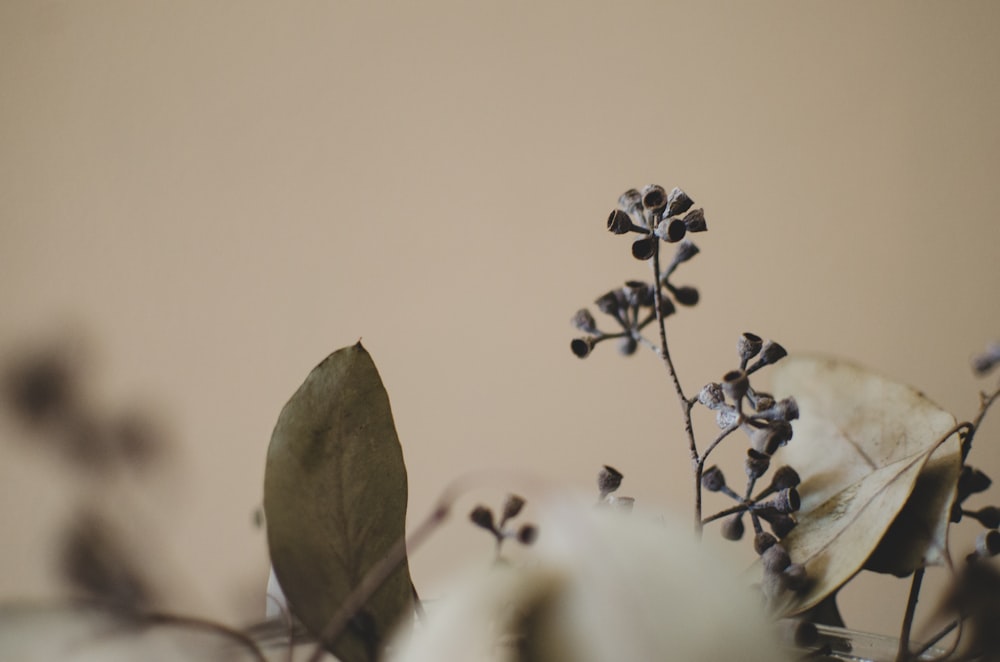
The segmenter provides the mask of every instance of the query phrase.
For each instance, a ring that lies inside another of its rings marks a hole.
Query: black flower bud
[[[783,571],[791,565],[791,560],[787,551],[780,543],[776,543],[767,548],[761,555],[762,564],[767,572],[778,573]]]
[[[684,213],[694,204],[692,199],[680,189],[675,187],[668,196],[667,203],[667,210],[665,215],[669,217]]]
[[[593,334],[597,334],[596,321],[588,309],[584,308],[577,311],[572,318],[572,325],[584,333]]]
[[[734,404],[739,402],[746,394],[749,388],[749,381],[745,372],[741,370],[733,370],[728,372],[723,376],[721,384],[724,393]]]
[[[782,580],[785,588],[790,591],[798,593],[804,589],[808,584],[808,579],[805,568],[802,564],[792,563],[782,572]]]
[[[642,204],[642,196],[638,190],[634,189],[630,189],[619,197],[618,204],[621,209],[627,212],[639,209]]]
[[[571,342],[571,351],[579,358],[584,358],[588,356],[594,347],[594,339],[591,337],[583,337],[579,338],[574,338]]]
[[[607,229],[614,234],[625,234],[634,231],[641,231],[642,229],[635,225],[627,212],[620,209],[615,209],[609,215],[607,221]]]
[[[475,507],[470,514],[470,519],[473,523],[482,528],[490,531],[496,533],[496,528],[494,524],[494,519],[492,511],[488,508],[480,505]]]
[[[745,472],[750,479],[755,480],[759,478],[765,474],[769,467],[770,457],[751,448],[747,452],[747,457],[745,461]]]
[[[958,482],[957,497],[960,502],[965,500],[969,496],[973,494],[982,492],[988,489],[991,484],[991,479],[984,473],[978,469],[964,464]]]
[[[526,545],[533,544],[537,539],[538,533],[536,525],[526,524],[519,528],[517,534],[517,538],[520,543]]]
[[[624,356],[631,356],[637,351],[638,344],[635,338],[631,336],[626,336],[621,339],[618,346],[619,353]]]
[[[684,240],[679,244],[672,260],[673,266],[688,261],[700,252],[700,250],[695,244],[688,240]]]
[[[712,492],[717,492],[725,487],[726,483],[723,473],[718,467],[713,465],[703,473],[701,481],[703,489]]]
[[[668,243],[675,243],[681,241],[685,236],[687,229],[684,222],[678,219],[664,219],[659,223],[654,231],[655,236]]]
[[[745,531],[745,527],[742,520],[742,512],[724,520],[721,529],[722,536],[728,540],[736,541],[741,539]]]
[[[768,548],[777,543],[777,540],[773,534],[763,531],[755,535],[754,546],[755,551],[758,555],[762,555]]]
[[[988,506],[974,512],[966,512],[965,514],[972,517],[980,522],[984,526],[989,529],[995,529],[1000,527],[1000,508],[993,506]]]
[[[641,190],[642,204],[645,209],[652,210],[659,210],[666,207],[668,197],[664,187],[657,185],[647,185]]]
[[[746,362],[755,357],[761,350],[763,346],[763,342],[762,338],[752,333],[744,332],[737,341],[737,352],[742,362]]]
[[[790,466],[785,465],[776,469],[771,482],[771,488],[775,491],[796,487],[800,484],[800,478],[797,472]]]
[[[747,369],[747,373],[751,373],[767,365],[773,364],[788,355],[787,351],[779,344],[768,339],[763,346],[757,360],[754,364]]]
[[[521,511],[525,504],[525,500],[518,495],[513,494],[508,495],[504,503],[501,522],[505,522],[510,519],[517,516]]]
[[[600,311],[604,313],[615,317],[619,316],[625,302],[622,295],[619,290],[613,290],[606,293],[595,300],[595,304]]]
[[[655,237],[644,237],[637,240],[632,244],[632,256],[639,260],[648,260],[654,256],[657,246]]]
[[[688,232],[702,232],[707,230],[707,224],[705,218],[704,212],[701,208],[693,210],[684,217],[683,222]]]
[[[655,299],[655,293],[652,285],[643,281],[631,280],[625,283],[622,291],[629,306],[638,307],[651,307]]]
[[[617,470],[609,465],[605,465],[598,474],[598,486],[600,493],[602,499],[619,488],[623,479],[623,475]]]
[[[699,300],[699,293],[697,289],[690,286],[683,286],[676,288],[669,288],[679,304],[686,306],[693,306],[697,304]]]

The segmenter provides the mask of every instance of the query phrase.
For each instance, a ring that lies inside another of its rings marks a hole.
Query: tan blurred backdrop
[[[710,231],[695,238],[703,251],[677,278],[700,287],[703,302],[673,319],[670,332],[682,380],[691,392],[732,367],[735,337],[745,329],[777,339],[792,351],[818,350],[848,356],[919,388],[961,418],[974,414],[980,384],[968,370],[969,357],[1000,335],[997,186],[1000,169],[1000,6],[993,2],[617,2],[165,2],[4,0],[0,8],[0,343],[4,361],[38,345],[59,344],[81,359],[96,406],[148,410],[176,446],[163,470],[135,479],[128,504],[151,565],[166,577],[169,607],[244,622],[260,616],[266,567],[265,538],[252,522],[261,494],[264,453],[279,409],[313,366],[332,350],[363,337],[389,389],[410,475],[410,522],[426,511],[447,480],[483,467],[520,468],[563,486],[589,491],[600,464],[613,464],[647,512],[690,511],[691,490],[676,404],[661,366],[647,353],[623,360],[609,346],[583,362],[569,354],[571,313],[626,279],[647,276],[622,239],[606,234],[603,221],[623,189],[651,182],[683,187],[706,210]],[[32,434],[7,416],[0,420],[0,599],[52,597],[64,591],[52,570],[58,537],[89,483],[32,448]],[[454,565],[488,562],[491,542],[458,518],[410,561],[419,588],[432,596]],[[850,624],[893,632],[902,613],[906,582],[875,577],[849,589],[841,601]],[[973,462],[998,474],[997,423],[983,429]],[[498,501],[505,487],[499,481],[463,501]]]

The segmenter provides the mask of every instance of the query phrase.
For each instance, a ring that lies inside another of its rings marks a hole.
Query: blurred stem
[[[899,645],[896,658],[896,662],[905,662],[910,659],[909,644],[916,607],[918,600],[924,574],[924,568],[920,567],[914,571],[901,631]]]
[[[696,535],[700,538],[702,533],[702,512],[701,465],[694,435],[691,414],[693,403],[686,398],[669,351],[662,306],[663,297],[662,292],[659,241],[652,257],[654,284],[654,306],[659,335],[659,354],[667,368],[676,392],[684,421],[685,432],[687,436],[690,456],[695,474],[695,510],[694,515]]]

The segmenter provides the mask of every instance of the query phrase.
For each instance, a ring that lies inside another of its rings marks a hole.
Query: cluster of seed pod
[[[777,400],[769,394],[751,387],[749,376],[764,367],[775,363],[788,354],[782,346],[751,333],[743,333],[737,343],[737,352],[740,360],[739,367],[727,373],[720,382],[707,384],[698,395],[698,402],[715,412],[717,424],[724,434],[740,429],[750,441],[743,467],[748,481],[742,495],[727,485],[723,472],[718,466],[711,466],[702,473],[701,485],[706,491],[726,494],[738,504],[709,518],[705,522],[724,518],[721,530],[723,537],[732,540],[740,540],[745,532],[744,518],[749,515],[754,531],[754,549],[761,557],[765,571],[764,590],[770,598],[779,590],[799,590],[806,584],[805,572],[803,566],[791,562],[787,552],[778,540],[785,537],[796,525],[795,514],[799,509],[800,499],[797,489],[800,482],[799,474],[790,466],[780,466],[774,471],[769,485],[754,495],[754,488],[770,469],[773,455],[792,438],[792,421],[798,418],[798,407],[793,397]],[[762,522],[766,523],[772,531],[765,531]]]
[[[469,518],[477,526],[490,532],[494,538],[496,543],[495,552],[499,560],[501,548],[505,540],[512,538],[525,545],[530,545],[537,539],[538,531],[536,526],[532,524],[523,524],[516,528],[508,527],[509,522],[520,514],[526,502],[522,497],[511,493],[505,499],[499,518],[495,518],[493,511],[488,507],[478,504],[470,513]]]
[[[632,256],[646,261],[657,255],[661,241],[677,245],[673,258],[657,272],[654,282],[630,280],[622,287],[611,290],[594,301],[598,310],[612,318],[620,329],[613,331],[600,330],[593,315],[586,307],[573,316],[572,324],[586,335],[571,340],[571,349],[576,356],[585,358],[599,342],[610,339],[620,339],[619,349],[626,356],[636,351],[643,329],[657,319],[657,299],[661,320],[676,312],[676,305],[693,307],[699,300],[699,290],[689,285],[676,285],[670,280],[677,267],[699,253],[698,246],[683,238],[690,232],[707,231],[703,209],[691,209],[694,201],[677,187],[669,193],[660,185],[648,185],[641,190],[631,189],[620,196],[617,208],[610,213],[607,222],[607,229],[615,234],[637,233],[643,235],[632,244]]]

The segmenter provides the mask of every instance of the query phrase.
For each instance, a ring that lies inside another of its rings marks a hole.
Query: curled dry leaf
[[[803,480],[799,488],[802,500],[797,527],[783,540],[794,561],[805,564],[811,583],[806,591],[792,599],[786,611],[797,613],[813,607],[864,568],[903,576],[919,567],[945,562],[948,521],[962,460],[958,435],[944,436],[955,427],[955,419],[914,389],[888,380],[849,363],[827,358],[793,357],[776,366],[771,378],[777,396],[795,395],[800,411],[793,441],[781,451],[781,459],[797,469]]]
[[[359,344],[333,352],[313,370],[282,410],[270,441],[265,474],[264,501],[269,548],[275,573],[295,615],[315,634],[321,633],[343,601],[382,557],[404,536],[407,489],[406,472],[387,394],[369,353]],[[343,662],[364,662],[374,659],[394,627],[413,613],[413,593],[408,567],[405,561],[374,594],[350,627],[328,648]]]

